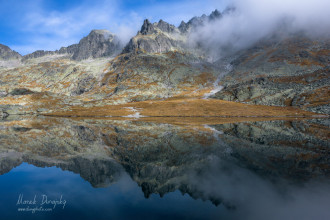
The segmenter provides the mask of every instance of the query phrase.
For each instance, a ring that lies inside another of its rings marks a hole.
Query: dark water
[[[0,122],[0,219],[252,219],[330,219],[330,191],[329,122],[325,119],[277,121],[237,122],[229,123],[221,120],[197,121],[133,121],[93,119],[37,118],[8,118]]]

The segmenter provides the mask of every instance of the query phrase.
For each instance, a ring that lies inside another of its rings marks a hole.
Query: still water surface
[[[330,219],[329,121],[325,119],[261,121],[250,122],[226,121],[183,121],[167,120],[134,121],[91,119],[39,118],[8,118],[0,122],[0,219],[258,219]]]

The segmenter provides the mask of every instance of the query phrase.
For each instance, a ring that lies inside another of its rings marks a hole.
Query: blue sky
[[[39,49],[50,50],[58,49],[62,46],[67,46],[71,44],[76,43],[93,29],[107,29],[117,34],[125,40],[129,40],[139,29],[144,19],[147,18],[154,22],[162,19],[170,23],[177,25],[183,20],[187,21],[192,17],[210,13],[216,9],[223,10],[228,0],[121,0],[22,0],[0,0],[0,26],[1,32],[0,39],[0,43],[8,46],[22,54],[27,54]]]

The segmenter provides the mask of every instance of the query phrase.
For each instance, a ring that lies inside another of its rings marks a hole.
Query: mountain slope
[[[244,102],[254,104],[286,106],[293,106],[308,110],[330,114],[330,102],[329,98],[330,92],[329,88],[330,82],[330,40],[326,39],[312,40],[306,37],[294,35],[283,40],[264,40],[256,44],[252,47],[236,54],[236,58],[231,62],[233,70],[220,81],[225,88],[214,96],[224,100]]]
[[[144,102],[144,111],[150,113],[151,105],[155,100],[159,106],[164,105],[164,109],[168,108],[168,101],[178,100],[189,104],[175,105],[179,112],[183,110],[185,116],[220,116],[225,113],[221,110],[221,105],[237,107],[236,102],[243,102],[240,109],[242,116],[259,116],[311,115],[303,110],[329,114],[329,39],[312,40],[301,34],[267,38],[259,41],[251,47],[235,51],[231,51],[230,55],[215,62],[208,60],[208,51],[200,44],[190,44],[190,35],[200,28],[226,16],[228,12],[213,11],[209,16],[196,17],[176,27],[161,20],[153,24],[145,20],[138,34],[132,38],[120,53],[121,46],[120,39],[106,30],[94,30],[77,44],[62,48],[56,52],[38,51],[24,57],[24,65],[16,68],[3,68],[0,72],[0,109],[7,114],[57,114],[73,116],[73,113],[81,115],[79,111],[91,114],[125,116],[135,114],[137,103],[130,106],[120,106],[127,103]],[[284,108],[267,108],[270,112],[263,114],[262,105],[290,107],[289,112]],[[172,111],[159,111],[156,116],[169,116]],[[217,109],[206,103],[211,98],[227,101],[212,100]],[[117,105],[112,112],[107,110],[112,105]],[[203,105],[210,107],[210,111],[203,111]],[[257,108],[245,104],[259,104]],[[92,111],[98,109],[98,114]],[[128,109],[120,111],[123,107]]]

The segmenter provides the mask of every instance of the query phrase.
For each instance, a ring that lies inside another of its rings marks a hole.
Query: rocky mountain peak
[[[196,16],[191,19],[186,23],[187,22],[182,21],[178,28],[181,32],[182,33],[186,33],[190,31],[192,29],[198,28],[199,27],[205,25],[205,23],[219,19],[223,16],[222,15],[217,9],[214,11],[208,16],[204,14],[202,16],[198,17]]]
[[[119,39],[117,36],[106,30],[92,30],[89,35],[81,39],[74,51],[72,58],[72,59],[77,60],[81,60],[91,58],[96,58],[100,57],[111,56],[118,52],[121,48],[121,44]]]
[[[216,10],[212,12],[209,16],[209,20],[215,20],[221,17],[222,15],[217,9]]]
[[[8,46],[1,44],[0,45],[0,60],[6,60],[21,59],[22,56],[18,53],[15,51],[11,50]]]
[[[148,19],[145,19],[140,31],[141,34],[144,35],[148,35],[154,33],[155,31],[153,24],[151,23],[150,22]]]
[[[89,42],[91,44],[94,42],[102,42],[111,41],[118,37],[114,34],[110,32],[111,31],[100,29],[102,30],[95,29],[91,31],[86,37],[82,38],[78,44],[79,45],[81,45]]]
[[[158,28],[162,31],[164,32],[171,33],[175,32],[176,28],[175,26],[170,24],[166,22],[161,19],[157,24],[157,28]]]
[[[159,22],[152,23],[147,19],[146,19],[137,35],[130,40],[130,41],[125,47],[121,53],[127,53],[137,51],[141,52],[154,53],[159,53],[166,52],[174,50],[180,50],[183,43],[182,39],[179,37],[180,33],[179,29],[173,25],[166,22],[161,19]]]
[[[80,40],[78,44],[74,44],[67,47],[63,47],[59,50],[53,51],[47,51],[39,50],[32,53],[24,56],[24,60],[41,57],[49,55],[66,54],[70,55],[73,60],[82,60],[90,58],[97,58],[101,57],[112,56],[119,52],[122,48],[121,42],[118,37],[114,34],[107,30],[102,30],[94,29],[85,37]]]
[[[107,30],[103,29],[95,29],[91,31],[87,37],[91,38],[95,36],[106,39],[112,38],[116,37],[114,36],[116,35]]]
[[[181,33],[186,33],[188,30],[189,26],[186,22],[182,21],[181,22],[179,26],[178,25],[178,29],[179,29]]]

